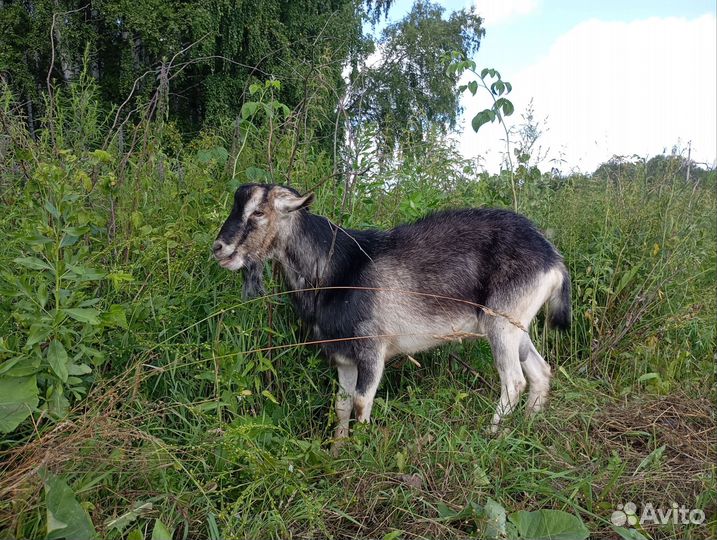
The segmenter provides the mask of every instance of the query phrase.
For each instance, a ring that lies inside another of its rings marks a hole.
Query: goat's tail
[[[561,264],[560,270],[562,279],[560,285],[555,287],[549,299],[549,305],[548,320],[551,327],[564,331],[570,329],[571,319],[571,286],[570,277],[566,267]]]

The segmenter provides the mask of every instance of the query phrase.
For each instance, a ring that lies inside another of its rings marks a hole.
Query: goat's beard
[[[263,263],[252,259],[248,259],[245,264],[243,271],[244,280],[243,289],[243,298],[246,299],[256,298],[265,294],[264,281],[264,274],[263,276],[264,267]]]

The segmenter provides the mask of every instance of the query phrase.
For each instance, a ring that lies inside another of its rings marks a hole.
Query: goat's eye
[[[253,212],[253,216],[256,217],[263,217],[265,213],[264,212],[260,210],[257,210]]]

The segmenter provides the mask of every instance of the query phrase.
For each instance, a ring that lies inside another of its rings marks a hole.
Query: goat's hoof
[[[508,434],[511,430],[507,427],[503,427],[502,424],[498,424],[492,423],[488,431],[491,437],[500,437]]]
[[[344,447],[347,441],[347,437],[341,437],[339,438],[335,438],[332,443],[330,453],[333,458],[337,458],[340,456],[342,448]]]

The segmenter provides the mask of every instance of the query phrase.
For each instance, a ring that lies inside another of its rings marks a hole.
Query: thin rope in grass
[[[522,331],[527,332],[521,323],[505,313],[471,301],[443,295],[398,289],[374,287],[342,286],[329,286],[327,287],[314,287],[275,292],[249,299],[219,310],[177,331],[163,340],[156,343],[142,353],[144,359],[150,354],[180,335],[214,318],[230,311],[259,301],[273,298],[286,294],[294,294],[306,292],[319,292],[323,290],[358,290],[412,295],[456,302],[483,310],[488,316],[503,317],[511,324]],[[287,349],[309,345],[319,345],[323,343],[352,341],[353,340],[419,336],[432,335],[429,333],[418,333],[414,334],[406,334],[363,336],[356,336],[323,340],[313,340],[297,343],[279,345],[253,349],[220,356],[215,358],[223,358],[232,356],[236,354],[249,354],[269,351],[279,349]],[[135,373],[134,387],[145,378],[137,375],[138,368],[145,365],[154,369],[159,369],[155,366],[147,365],[143,359],[135,362],[123,372],[106,381],[110,384],[114,381],[117,385],[130,374]],[[463,332],[461,336],[475,338],[486,337],[482,334]],[[452,333],[441,338],[450,341]],[[92,390],[87,396],[93,395],[96,390]]]

